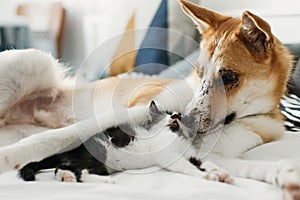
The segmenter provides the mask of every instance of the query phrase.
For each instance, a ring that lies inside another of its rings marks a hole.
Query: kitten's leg
[[[100,155],[103,149],[99,148],[99,143],[95,142],[96,141],[92,139],[84,143],[90,147],[89,152],[83,144],[81,146],[71,151],[64,156],[64,162],[56,168],[55,173],[56,179],[63,182],[103,182],[107,183],[112,182],[110,177],[104,177],[98,175],[105,175],[105,176],[109,175],[107,170],[105,166],[101,161],[103,159]],[[101,158],[92,156],[94,155],[100,156]]]
[[[19,175],[23,180],[28,181],[33,181],[35,180],[35,176],[37,172],[44,169],[48,169],[55,168],[58,163],[59,163],[59,159],[58,156],[55,155],[45,159],[39,162],[33,162],[26,165],[19,171]]]
[[[197,176],[203,178],[208,178],[208,176],[207,172],[202,171],[188,161],[184,158],[180,158],[175,162],[169,165],[165,166],[160,166],[170,171],[184,174],[193,176]]]
[[[214,155],[210,157],[210,160],[227,170],[232,174],[239,177],[244,178],[248,178],[257,180],[267,182],[282,188],[284,195],[286,199],[296,200],[300,200],[300,169],[290,161],[271,162],[267,161],[261,161],[245,160],[234,158],[227,158]]]
[[[17,170],[28,163],[41,160],[52,155],[73,149],[79,146],[80,144],[96,134],[118,124],[122,124],[127,122],[134,121],[137,123],[143,123],[149,113],[147,106],[142,105],[140,106],[135,106],[129,109],[120,107],[107,111],[90,118],[69,126],[63,128],[50,130],[37,134],[33,135],[21,140],[18,142],[4,147],[0,147],[0,174],[10,170]],[[99,122],[101,122],[101,127],[99,128]]]
[[[183,157],[180,157],[179,159],[172,163],[171,164],[161,165],[161,164],[165,162],[159,162],[159,164],[161,167],[166,169],[170,171],[184,174],[194,176],[200,177],[205,179],[215,181],[219,181],[223,182],[220,178],[216,178],[216,174],[215,171],[210,172],[202,171],[197,167],[191,163]]]
[[[88,170],[82,170],[81,173],[81,181],[83,182],[92,183],[96,182],[97,183],[104,183],[115,184],[115,182],[111,176],[106,176],[94,174],[89,173]]]
[[[55,169],[55,176],[57,180],[64,182],[86,182],[91,183],[95,182],[100,183],[108,183],[113,184],[115,183],[111,177],[110,176],[106,176],[100,175],[94,173],[88,172],[91,170],[83,169],[79,169],[78,167],[74,166],[73,166],[62,165]]]
[[[72,157],[78,156],[82,151],[85,153],[87,152],[85,148],[82,145],[77,148],[73,150],[59,154],[54,155],[44,159],[42,161],[29,163],[21,169],[19,173],[20,177],[27,181],[34,181],[35,179],[35,174],[39,171],[44,169],[48,169],[55,168],[60,165],[63,170],[63,166],[67,166],[67,169],[77,169],[74,167],[70,167],[66,165],[63,164],[66,163],[74,163],[80,166],[79,164],[85,162],[78,160],[77,160]]]

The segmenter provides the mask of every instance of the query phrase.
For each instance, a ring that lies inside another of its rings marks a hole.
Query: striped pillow
[[[282,113],[285,117],[286,119],[285,123],[285,127],[290,131],[300,131],[300,98],[293,94],[292,94],[288,96],[283,96],[283,97],[280,104],[280,108]]]

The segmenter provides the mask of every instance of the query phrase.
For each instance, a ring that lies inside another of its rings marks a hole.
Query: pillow
[[[295,43],[291,44],[285,44],[285,45],[295,57],[295,61],[298,61],[300,57],[300,43]]]
[[[178,2],[173,0],[130,0],[130,4],[127,3],[123,5],[124,0],[118,0],[111,4],[106,0],[105,11],[101,14],[85,16],[84,21],[84,32],[86,47],[86,55],[88,58],[82,66],[79,73],[83,78],[89,81],[93,81],[100,78],[115,75],[133,70],[137,72],[148,74],[157,74],[188,55],[198,48],[198,42],[199,35],[192,22],[182,11]],[[119,1],[122,5],[117,7],[114,5]],[[195,3],[199,3],[199,0],[190,0]],[[126,10],[122,8],[126,6]]]
[[[300,100],[296,95],[292,94],[288,96],[283,96],[282,100],[281,98],[280,107],[281,111],[285,118],[285,126],[287,130],[292,131],[300,131]]]
[[[283,97],[280,104],[280,108],[282,112],[286,119],[285,126],[289,131],[300,131],[300,77],[300,43],[295,43],[297,44],[286,44],[290,51],[295,57],[294,62],[294,68],[292,72],[290,80],[288,84],[288,95]]]
[[[157,74],[175,63],[185,57],[194,50],[198,48],[198,44],[195,40],[197,35],[197,31],[193,28],[194,26],[191,20],[187,17],[183,13],[177,1],[169,0],[162,0],[159,7],[154,16],[149,27],[151,28],[147,32],[143,41],[138,51],[134,71],[141,72],[145,74]],[[189,41],[190,39],[186,36],[192,37],[195,41]]]
[[[291,93],[297,95],[299,98],[300,96],[300,59],[299,59],[293,70],[289,84],[289,93]]]
[[[183,59],[179,61],[160,73],[159,72],[159,76],[160,78],[173,79],[182,79],[184,78],[192,72],[194,68],[194,64],[195,64],[198,58],[200,53],[200,49],[197,49],[197,50],[193,52],[189,55]]]
[[[288,85],[289,93],[297,95],[299,98],[300,96],[300,43],[295,43],[293,44],[285,44],[285,46],[289,48],[290,52],[294,55],[294,68],[292,72],[291,78]]]

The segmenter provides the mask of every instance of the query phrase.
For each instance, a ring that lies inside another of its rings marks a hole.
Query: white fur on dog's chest
[[[216,153],[225,156],[238,156],[242,153],[263,143],[263,141],[261,137],[245,127],[243,124],[236,122],[233,123],[224,127],[223,131],[218,134],[221,134],[215,146],[211,152]]]

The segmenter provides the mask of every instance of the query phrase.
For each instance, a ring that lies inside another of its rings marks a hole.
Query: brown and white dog
[[[276,163],[257,161],[249,161],[238,159],[240,154],[256,146],[279,139],[284,132],[283,121],[277,106],[285,89],[292,66],[292,57],[288,51],[272,33],[269,24],[259,17],[247,11],[243,13],[242,19],[235,18],[223,15],[182,0],[180,3],[184,12],[194,21],[203,37],[201,44],[201,52],[197,65],[197,70],[184,80],[140,79],[122,79],[115,77],[106,79],[93,83],[83,83],[73,78],[66,78],[61,65],[48,55],[37,50],[9,51],[0,54],[0,89],[1,93],[0,106],[1,125],[0,134],[1,139],[0,158],[0,173],[13,169],[18,169],[31,161],[37,161],[54,154],[72,149],[94,134],[115,124],[127,122],[129,119],[137,123],[142,123],[146,118],[149,101],[154,100],[169,110],[182,110],[191,100],[199,82],[208,83],[207,92],[203,93],[206,100],[203,109],[207,114],[200,115],[199,131],[219,130],[221,121],[225,121],[225,125],[221,130],[227,134],[221,135],[211,154],[206,158],[235,176],[250,178],[271,183],[277,185],[283,189],[287,199],[300,199],[300,170],[288,162],[284,161]],[[219,91],[221,86],[215,83],[223,79],[226,102],[222,96],[223,92],[215,92],[212,99],[212,90]],[[216,170],[213,166],[203,166],[209,171]],[[175,96],[178,101],[171,101]]]

